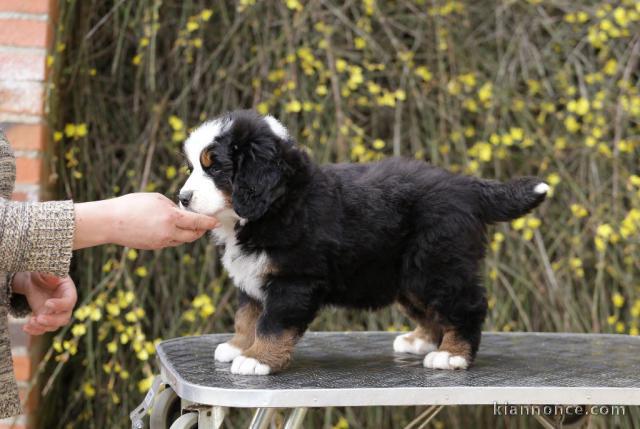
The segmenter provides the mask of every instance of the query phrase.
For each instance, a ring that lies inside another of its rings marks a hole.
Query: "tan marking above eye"
[[[213,162],[213,157],[212,153],[208,150],[204,150],[201,152],[200,159],[201,164],[204,168],[208,168],[212,166]]]

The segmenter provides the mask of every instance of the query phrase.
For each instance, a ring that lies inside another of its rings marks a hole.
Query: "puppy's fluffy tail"
[[[520,217],[526,214],[539,205],[545,198],[550,188],[548,184],[538,178],[532,177],[522,177],[503,183],[495,181],[481,181],[479,193],[481,212],[481,217],[487,222],[492,222],[509,221]]]

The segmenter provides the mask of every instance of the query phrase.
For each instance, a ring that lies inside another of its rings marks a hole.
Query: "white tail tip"
[[[550,190],[550,186],[546,183],[542,182],[542,183],[537,184],[534,189],[534,192],[538,194],[545,194]]]

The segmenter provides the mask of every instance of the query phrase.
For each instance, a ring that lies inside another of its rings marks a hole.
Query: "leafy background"
[[[60,2],[56,47],[48,61],[51,72],[49,115],[54,143],[50,169],[59,197],[87,201],[138,191],[156,191],[173,197],[187,176],[179,150],[191,127],[226,110],[251,107],[277,116],[318,162],[344,161],[365,162],[393,155],[413,157],[459,172],[500,179],[531,173],[546,178],[553,187],[552,198],[532,215],[491,229],[485,279],[491,303],[485,330],[603,332],[637,335],[640,322],[639,238],[640,218],[640,90],[640,1],[487,0],[471,2],[444,0],[253,1],[155,0],[65,0]],[[107,246],[76,253],[73,273],[82,295],[72,326],[56,335],[39,372],[43,392],[41,428],[88,428],[127,427],[127,415],[149,387],[154,370],[154,342],[170,337],[231,330],[235,294],[218,262],[216,250],[207,240],[158,253]],[[420,426],[422,407],[312,410],[305,421],[306,428],[402,427],[414,420]],[[410,323],[395,309],[370,314],[326,309],[313,325],[314,330],[407,330]],[[493,417],[490,407],[448,407],[428,424],[432,427],[522,427],[536,424],[532,419]],[[625,418],[593,418],[595,427],[630,426],[640,418],[638,409],[629,409]],[[233,411],[226,428],[247,424],[249,411]]]

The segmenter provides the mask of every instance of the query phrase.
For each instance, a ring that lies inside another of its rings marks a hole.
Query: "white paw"
[[[239,355],[233,361],[231,367],[231,371],[233,374],[250,375],[266,375],[271,372],[271,368],[267,365],[261,363],[256,359]]]
[[[433,351],[426,356],[424,360],[424,366],[428,368],[439,369],[467,369],[469,364],[466,358],[456,355],[452,356],[449,352],[443,351]]]
[[[223,362],[231,362],[235,358],[241,354],[242,350],[234,346],[227,342],[219,344],[216,348],[214,356],[216,361]]]
[[[437,349],[436,345],[421,338],[415,336],[411,337],[412,333],[406,333],[396,337],[393,344],[393,348],[395,352],[417,354],[424,355]]]

